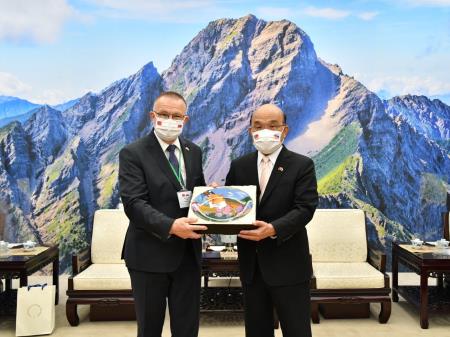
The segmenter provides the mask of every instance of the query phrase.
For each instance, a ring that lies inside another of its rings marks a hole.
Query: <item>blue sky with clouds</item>
[[[387,0],[321,1],[183,0],[0,0],[0,94],[23,97],[34,102],[54,104],[81,96],[89,91],[97,92],[116,80],[130,75],[151,60],[160,72],[167,68],[172,60],[193,37],[212,20],[225,17],[237,18],[251,13],[264,20],[290,19],[310,36],[319,57],[328,62],[339,64],[345,73],[352,75],[373,91],[391,95],[405,94],[448,95],[450,102],[450,0]]]

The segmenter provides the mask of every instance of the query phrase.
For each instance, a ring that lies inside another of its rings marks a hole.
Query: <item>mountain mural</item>
[[[450,180],[450,107],[436,99],[409,95],[382,100],[353,78],[345,74],[338,65],[329,64],[319,58],[308,35],[293,23],[286,20],[267,22],[250,15],[238,19],[222,19],[209,23],[176,57],[169,68],[160,74],[151,62],[130,77],[115,82],[98,94],[88,93],[63,112],[48,106],[38,107],[25,122],[15,121],[0,129],[0,210],[7,214],[5,237],[8,241],[36,240],[43,243],[60,243],[62,271],[69,267],[71,253],[86,246],[89,241],[94,211],[99,208],[115,208],[120,201],[118,190],[118,153],[123,146],[148,133],[152,129],[147,115],[161,90],[172,90],[182,93],[188,100],[190,120],[183,134],[200,145],[204,152],[204,169],[207,182],[224,180],[232,159],[253,150],[248,131],[251,113],[262,103],[275,102],[286,112],[290,131],[285,144],[292,150],[312,156],[319,181],[320,208],[358,207],[366,211],[371,241],[381,249],[388,248],[392,239],[407,240],[415,232],[427,239],[441,238],[441,212],[446,209]]]
[[[22,115],[30,111],[39,106],[39,105],[17,97],[7,96],[0,95],[0,122],[4,119],[12,118],[16,116]]]
[[[0,95],[0,127],[4,126],[12,122],[17,121],[24,123],[34,114],[34,110],[42,106],[16,97],[8,96],[4,96]],[[74,99],[64,103],[52,106],[55,110],[63,111],[71,107],[77,103],[79,99]]]

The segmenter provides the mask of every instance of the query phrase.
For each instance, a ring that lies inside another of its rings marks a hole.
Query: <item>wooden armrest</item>
[[[368,260],[367,258],[368,263],[381,272],[384,273],[386,272],[386,256],[383,252],[374,250],[374,249],[369,247],[368,250]]]
[[[90,247],[89,247],[77,253],[77,255],[72,255],[72,270],[73,276],[77,275],[79,273],[84,270],[90,265],[92,264],[91,259],[91,254]]]
[[[443,214],[442,212],[443,224],[443,237],[447,240],[449,240],[450,236],[450,225],[449,212],[444,212]]]
[[[311,275],[314,276],[314,272],[312,260],[312,254],[309,254],[309,260]]]
[[[314,274],[311,275],[310,284],[310,289],[317,289],[317,283],[316,278]]]
[[[314,274],[314,271],[312,261],[312,256],[313,255],[309,254],[310,258],[311,277],[310,283],[310,287],[311,289],[315,289],[317,288],[316,283],[316,278]]]

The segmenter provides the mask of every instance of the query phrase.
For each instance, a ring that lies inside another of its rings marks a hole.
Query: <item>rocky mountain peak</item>
[[[296,135],[307,122],[314,118],[323,108],[324,98],[335,95],[336,76],[318,61],[313,45],[308,36],[294,24],[286,20],[266,22],[250,15],[237,19],[224,19],[213,21],[195,37],[190,42],[174,60],[171,66],[162,74],[164,87],[184,94],[189,104],[190,121],[185,128],[185,135],[211,148],[211,160],[206,163],[207,178],[223,177],[227,169],[226,165],[220,168],[208,165],[221,158],[230,158],[232,150],[237,156],[252,149],[247,130],[250,115],[255,108],[264,103],[275,102],[282,106],[292,123],[292,137]],[[230,147],[223,147],[224,140]],[[315,85],[322,82],[320,86]]]
[[[403,120],[410,124],[418,132],[433,140],[437,141],[442,144],[450,139],[450,107],[444,103],[437,99],[431,100],[426,96],[410,95],[396,96],[385,102],[386,112],[395,120],[399,121]]]
[[[24,128],[29,137],[30,141],[33,145],[33,147],[37,160],[41,161],[44,166],[52,162],[59,153],[67,139],[68,134],[65,122],[60,111],[54,109],[47,105],[41,107],[34,110],[32,115],[24,125]]]

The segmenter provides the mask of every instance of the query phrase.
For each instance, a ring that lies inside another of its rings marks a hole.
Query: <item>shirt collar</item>
[[[170,144],[167,143],[163,140],[155,133],[155,135],[163,151],[166,152],[167,148]],[[173,146],[174,144],[179,151],[181,148],[181,147],[178,136],[173,144]]]
[[[267,156],[263,154],[259,151],[258,152],[258,156],[257,161],[258,159],[258,166],[261,162],[263,157],[267,157],[269,158],[272,165],[274,165],[283,147],[282,145],[281,147],[269,155],[267,155]]]

